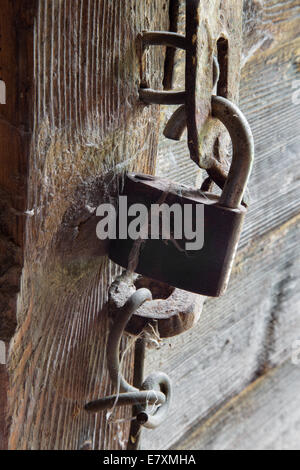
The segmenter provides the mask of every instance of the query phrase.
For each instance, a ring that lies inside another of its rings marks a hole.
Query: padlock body
[[[198,250],[186,250],[186,245],[192,241],[185,238],[185,220],[182,216],[182,240],[173,239],[174,232],[171,226],[171,239],[151,239],[151,219],[149,215],[148,237],[143,240],[133,240],[129,237],[121,239],[119,229],[119,216],[117,220],[117,238],[110,241],[110,259],[119,265],[125,268],[180,289],[207,296],[218,297],[224,293],[228,284],[246,211],[245,207],[241,206],[236,209],[231,209],[218,205],[218,196],[193,190],[161,178],[136,174],[128,174],[125,178],[121,195],[127,197],[128,208],[134,204],[144,204],[148,209],[150,215],[152,205],[165,204],[170,207],[176,204],[182,206],[182,215],[189,204],[192,215],[196,213],[196,208],[199,204],[203,206],[203,228],[204,240],[203,247]],[[128,216],[128,225],[135,218]],[[193,221],[193,229],[197,229],[196,221]]]

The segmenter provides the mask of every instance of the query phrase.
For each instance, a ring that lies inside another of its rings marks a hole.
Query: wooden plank
[[[263,234],[288,220],[299,212],[299,155],[300,117],[297,106],[293,100],[293,84],[299,77],[299,39],[295,39],[296,21],[299,29],[299,17],[296,13],[300,7],[294,2],[288,2],[288,8],[280,2],[272,2],[277,5],[275,10],[279,16],[281,7],[284,11],[284,20],[287,24],[291,23],[291,29],[294,33],[293,40],[289,42],[290,35],[279,34],[280,26],[275,42],[266,49],[258,50],[242,71],[240,91],[240,107],[248,119],[253,131],[256,149],[255,163],[249,186],[250,206],[242,236],[241,246],[244,246],[255,237]],[[199,187],[205,176],[189,158],[186,139],[179,143],[174,143],[161,137],[159,144],[159,151],[156,174],[162,176],[167,176],[172,180]],[[183,63],[179,58],[176,67],[176,78],[181,79]],[[249,38],[244,37],[244,43],[250,48]],[[171,110],[165,109],[165,116],[169,116]],[[254,16],[253,7],[248,6]],[[255,28],[251,31],[255,36]]]
[[[165,29],[169,26],[167,2],[162,0],[149,1],[63,0],[40,0],[31,15],[33,30],[28,29],[28,34],[33,36],[34,42],[28,53],[34,64],[32,71],[33,89],[29,92],[27,105],[34,125],[30,151],[27,155],[29,168],[26,239],[21,291],[18,301],[18,328],[11,345],[9,363],[10,378],[9,399],[9,414],[12,419],[9,440],[9,449],[78,449],[90,442],[89,446],[94,449],[123,449],[126,443],[130,423],[108,423],[105,413],[95,416],[87,414],[83,408],[86,402],[110,393],[112,389],[107,373],[105,349],[109,323],[105,308],[108,287],[119,270],[107,262],[105,246],[91,244],[82,248],[81,229],[99,204],[115,189],[116,178],[126,169],[151,173],[154,169],[157,147],[159,107],[144,107],[138,102],[139,60],[134,44],[138,32],[145,29]],[[153,48],[148,55],[149,67],[156,71],[151,86],[158,87],[162,84],[164,58],[162,49]],[[129,381],[132,374],[132,357],[130,345],[124,340],[123,349],[128,348],[123,367]],[[120,410],[115,418],[127,417],[126,410]],[[18,33],[17,20],[11,26]],[[14,2],[9,2],[15,14]]]
[[[167,421],[154,433],[144,432],[143,449],[164,449],[172,447],[184,435],[188,436],[200,423],[204,422],[232,397],[239,393],[259,376],[287,359],[291,354],[293,342],[300,337],[300,321],[299,317],[300,299],[300,251],[299,241],[300,216],[285,225],[262,237],[245,248],[239,253],[228,292],[223,298],[207,300],[199,323],[193,330],[178,337],[163,343],[160,349],[147,351],[147,373],[152,372],[158,368],[170,375],[174,389],[172,406]]]
[[[174,447],[175,449],[204,450],[300,450],[299,434],[300,420],[299,393],[300,379],[299,368],[289,361],[255,382],[240,395],[235,397],[207,421],[194,430],[188,437],[180,440]]]
[[[256,157],[249,189],[251,201],[249,216],[246,220],[243,238],[243,243],[247,243],[254,238],[283,223],[300,212],[300,178],[298,161],[300,156],[300,116],[298,108],[293,99],[293,83],[299,75],[298,68],[300,39],[273,50],[259,55],[256,60],[252,60],[243,70],[243,79],[241,84],[240,101],[241,107],[249,120],[253,131],[256,149]]]
[[[267,52],[292,41],[299,37],[299,28],[300,6],[298,0],[291,0],[284,2],[280,0],[266,0],[262,2],[255,0],[245,0],[244,5],[243,32],[244,33],[243,50],[243,62],[244,64],[252,58],[255,60],[258,54]]]
[[[105,338],[108,328],[104,309],[107,287],[116,273],[104,259],[95,259],[96,251],[82,247],[80,237],[82,224],[88,223],[90,212],[114,186],[102,183],[111,170],[120,173],[124,168],[151,172],[154,168],[157,138],[156,125],[159,116],[157,108],[144,108],[136,103],[138,83],[138,58],[131,43],[140,29],[167,29],[167,9],[164,1],[116,2],[112,5],[100,0],[52,1],[42,0],[35,14],[29,12],[35,28],[23,33],[34,39],[35,65],[33,78],[34,92],[29,92],[30,101],[25,107],[32,110],[33,135],[31,153],[26,152],[30,167],[28,206],[28,224],[25,266],[18,311],[19,329],[12,345],[10,362],[11,378],[10,414],[13,418],[9,448],[79,448],[90,440],[92,448],[121,448],[126,442],[127,426],[115,424],[109,427],[103,414],[94,419],[81,412],[84,401],[109,393],[110,385],[105,369]],[[165,348],[148,359],[149,372],[162,360],[167,373],[171,369],[176,389],[175,401],[181,405],[180,413],[174,412],[160,430],[146,434],[145,444],[153,448],[174,445],[184,432],[188,433],[259,375],[288,357],[291,341],[299,336],[298,299],[299,271],[297,267],[299,226],[295,216],[299,209],[296,202],[298,186],[298,113],[291,99],[291,82],[298,77],[299,40],[283,45],[295,38],[298,2],[267,1],[268,15],[279,19],[283,8],[282,25],[276,25],[276,41],[264,41],[263,51],[258,51],[244,69],[241,106],[253,124],[258,147],[258,163],[251,184],[253,202],[243,239],[244,249],[241,253],[229,294],[220,301],[209,301],[198,329],[174,342],[170,352]],[[190,181],[199,173],[185,170],[188,160],[185,145],[163,156],[177,179],[180,175]],[[162,51],[150,48],[148,70],[163,70]],[[22,267],[22,253],[13,254],[13,266]],[[287,126],[276,120],[279,110],[283,109]],[[153,87],[159,87],[162,77],[159,72],[154,76]],[[128,373],[131,368],[130,354],[124,364]],[[268,135],[260,131],[268,122],[270,112]],[[16,273],[17,283],[12,284],[18,289],[20,271]],[[267,65],[266,81],[261,78]],[[274,28],[269,20],[266,30]],[[111,26],[107,32],[105,26],[109,20]],[[262,236],[251,245],[249,241]],[[191,392],[191,402],[185,401]],[[275,228],[286,222],[282,229]],[[79,255],[74,259],[74,249]]]
[[[0,267],[0,339],[9,341],[16,327],[16,309],[17,295],[20,290],[20,280],[23,263],[23,246],[27,204],[27,188],[28,156],[33,123],[31,96],[33,92],[32,74],[33,68],[33,56],[30,52],[33,47],[33,32],[34,10],[36,6],[36,0],[15,1],[3,0],[1,4],[0,33],[0,79],[4,82],[6,90],[6,97],[5,104],[0,104]]]
[[[173,406],[167,423],[160,428],[155,435],[145,432],[143,446],[150,449],[161,448],[198,446],[197,441],[201,439],[200,430],[205,430],[205,423],[232,397],[239,393],[259,376],[286,360],[290,355],[293,342],[300,337],[299,312],[299,239],[299,150],[300,120],[298,108],[293,101],[293,82],[299,78],[299,1],[282,2],[278,0],[259,2],[249,0],[244,3],[244,35],[243,66],[240,94],[240,106],[252,126],[256,145],[256,157],[253,174],[249,186],[251,202],[242,237],[239,255],[228,293],[221,300],[208,300],[199,324],[194,331],[162,345],[160,351],[152,351],[147,353],[147,371],[153,370],[157,364],[172,377],[175,391]],[[157,174],[191,185],[201,185],[203,175],[190,160],[186,148],[186,141],[174,143],[160,139]],[[217,447],[219,435],[215,428],[210,434],[211,442],[206,441],[202,448],[213,446],[215,432]],[[177,75],[181,81],[182,63],[179,55],[176,66]],[[241,446],[248,446],[247,435],[243,435],[240,441]],[[273,444],[279,447],[281,436],[278,432]],[[233,436],[238,431],[238,425],[237,421],[232,427]],[[291,382],[291,394],[297,389],[297,384]],[[249,442],[256,442],[254,429]],[[189,439],[195,429],[198,437]]]

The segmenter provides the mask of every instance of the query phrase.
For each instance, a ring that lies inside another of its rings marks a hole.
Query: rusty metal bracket
[[[187,119],[188,111],[187,113],[186,103],[175,111],[167,123],[163,132],[165,137],[177,141],[181,140],[183,134],[187,127]],[[213,90],[215,90],[220,76],[220,69],[218,61],[216,57],[213,57]],[[185,98],[187,97],[187,93],[185,91]]]
[[[147,46],[159,45],[185,50],[186,54],[185,87],[184,91],[159,91],[148,88],[140,88],[139,92],[140,100],[147,104],[180,105],[168,122],[164,130],[165,137],[174,140],[180,140],[186,128],[188,132],[188,143],[191,159],[201,168],[206,170],[213,181],[222,189],[226,182],[227,175],[221,163],[212,150],[216,139],[221,130],[219,124],[215,124],[215,130],[212,130],[211,95],[216,94],[234,102],[238,95],[239,69],[241,49],[242,20],[242,9],[240,3],[235,0],[230,0],[221,4],[217,11],[213,2],[196,0],[186,0],[186,31],[185,36],[177,33],[150,31],[139,34],[138,38],[144,51]],[[216,20],[207,25],[204,20],[208,15]],[[203,140],[203,134],[210,136]]]
[[[146,302],[137,309],[132,316],[125,327],[125,331],[131,335],[138,336],[142,334],[145,330],[154,331],[158,338],[168,338],[176,336],[194,327],[200,319],[206,297],[195,294],[171,287],[166,284],[125,271],[116,280],[112,285],[109,292],[109,313],[112,318],[117,318],[120,310],[129,296],[133,294],[137,289],[146,288],[152,292],[152,297],[151,301]]]

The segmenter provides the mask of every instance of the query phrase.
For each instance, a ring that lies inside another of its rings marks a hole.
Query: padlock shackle
[[[251,129],[245,117],[236,105],[222,97],[212,96],[212,115],[223,123],[230,135],[232,141],[233,151],[232,163],[230,169],[222,194],[219,201],[220,205],[230,208],[238,208],[242,201],[252,169],[254,157],[254,142]]]

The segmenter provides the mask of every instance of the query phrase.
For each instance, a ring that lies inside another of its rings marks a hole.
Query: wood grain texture
[[[299,212],[299,151],[300,117],[298,107],[293,100],[293,83],[299,79],[300,47],[299,39],[296,39],[295,8],[288,9],[284,6],[284,20],[291,23],[294,33],[293,40],[289,41],[290,36],[277,32],[276,41],[266,49],[262,48],[257,50],[254,57],[245,64],[242,71],[240,93],[240,107],[246,116],[251,126],[254,136],[256,150],[255,163],[249,187],[250,207],[246,222],[241,244],[243,246],[255,237],[261,235],[284,222]],[[175,144],[162,138],[159,144],[159,155],[157,165],[157,174],[162,176],[169,175],[169,179],[191,185],[200,185],[205,175],[190,161],[186,147],[186,140]],[[244,43],[251,49],[251,42],[245,29]],[[276,11],[280,19],[280,6]],[[179,60],[179,72],[183,66]],[[170,110],[165,110],[167,116]],[[261,27],[259,21],[257,27]],[[255,34],[255,28],[251,33]]]
[[[91,0],[63,0],[15,1],[3,0],[7,13],[6,19],[1,15],[1,31],[10,45],[5,56],[0,50],[2,79],[20,92],[13,99],[8,86],[8,107],[1,105],[1,157],[0,186],[3,206],[1,224],[1,253],[8,253],[2,287],[12,286],[2,303],[8,319],[2,337],[9,337],[16,324],[15,310],[24,252],[25,259],[18,305],[18,328],[10,349],[9,415],[12,419],[9,445],[10,449],[79,449],[90,441],[95,449],[121,449],[127,442],[128,422],[108,424],[105,414],[90,416],[81,411],[85,402],[112,392],[105,365],[105,343],[109,326],[105,311],[108,287],[119,271],[107,262],[105,245],[87,245],[82,228],[89,223],[95,207],[115,192],[115,177],[126,169],[147,172],[154,171],[160,113],[157,107],[145,107],[137,104],[140,62],[132,43],[140,29],[168,29],[168,3],[162,0],[123,1]],[[269,382],[266,373],[289,358],[293,341],[300,338],[299,309],[299,112],[292,99],[292,82],[299,78],[299,1],[253,0],[244,2],[244,60],[240,105],[253,127],[257,148],[256,164],[250,185],[252,203],[229,292],[220,301],[209,300],[200,323],[193,331],[164,344],[160,351],[148,353],[147,370],[151,372],[159,367],[173,376],[175,395],[169,419],[159,430],[144,435],[144,448],[243,446],[259,444],[255,437],[255,412],[250,423],[251,439],[246,435],[238,441],[220,438],[223,420],[217,421],[219,409],[230,417],[226,403],[261,376],[266,385],[253,395],[254,407],[265,402],[284,403],[283,414],[270,423],[278,430],[281,419],[297,430],[297,413],[286,405],[298,388],[294,369],[278,375],[276,380]],[[173,144],[161,137],[158,172],[177,181],[200,184],[203,175],[189,159],[185,142]],[[147,54],[146,73],[152,88],[162,88],[163,50],[151,47]],[[126,375],[131,380],[132,358],[130,351],[123,362]],[[282,433],[273,431],[273,442],[262,441],[265,446],[279,446]],[[240,425],[234,415],[227,432],[238,431]],[[176,70],[178,83],[183,62],[177,59]],[[127,419],[131,411],[124,410],[115,417]],[[271,401],[275,382],[278,387],[278,399]],[[295,441],[289,436],[281,444],[291,447]],[[279,380],[286,380],[289,387],[286,395]],[[236,409],[252,411],[244,401]],[[13,175],[12,181],[5,187],[9,175]],[[292,412],[296,421],[288,420]],[[183,27],[181,12],[179,30]],[[164,108],[163,113],[170,114],[170,109]],[[129,346],[124,340],[123,351]],[[271,407],[264,412],[269,416]]]
[[[173,378],[175,394],[169,420],[154,436],[145,431],[143,448],[191,448],[254,447],[261,445],[256,435],[255,421],[261,424],[268,419],[274,428],[274,432],[261,439],[262,447],[293,447],[297,441],[290,435],[298,430],[297,420],[299,405],[295,398],[293,408],[284,403],[288,396],[296,396],[298,386],[295,380],[288,380],[289,391],[285,394],[283,388],[284,375],[279,374],[272,384],[275,389],[278,380],[278,396],[272,402],[272,394],[261,387],[262,391],[253,396],[252,409],[246,399],[243,405],[251,424],[248,433],[235,416],[231,422],[231,408],[226,406],[221,422],[217,418],[230,399],[239,394],[260,376],[263,384],[266,373],[288,359],[291,355],[293,342],[300,338],[299,311],[300,307],[299,250],[299,144],[300,126],[299,107],[293,100],[293,82],[299,79],[299,1],[282,2],[278,0],[261,2],[253,0],[244,3],[244,18],[243,65],[240,92],[240,106],[251,124],[256,144],[256,159],[249,187],[251,203],[242,236],[239,254],[227,294],[221,299],[207,301],[199,324],[194,331],[174,340],[165,342],[160,351],[147,353],[147,370],[151,371],[156,363]],[[160,139],[157,174],[190,185],[200,185],[204,175],[189,159],[186,149],[186,142],[174,143]],[[283,412],[270,416],[278,401],[283,404]],[[281,421],[291,428],[291,433],[285,432],[287,439],[280,432]],[[182,61],[178,56],[176,68],[177,76],[182,72]],[[269,400],[271,405],[264,412],[262,406]],[[262,414],[261,418],[253,411],[255,406]],[[218,426],[211,425],[216,417]],[[240,440],[233,440],[241,432]],[[230,428],[226,428],[226,422],[230,422]],[[299,372],[295,368],[293,377]]]
[[[259,379],[252,384],[239,395],[231,400],[209,420],[201,426],[185,440],[180,443],[180,449],[201,450],[295,450],[300,450],[299,436],[300,422],[299,391],[300,380],[299,367],[288,362],[268,373],[263,379]]]
[[[175,446],[180,449],[183,436],[188,440],[188,435],[213,416],[223,404],[239,393],[253,381],[290,357],[294,341],[300,338],[300,321],[299,317],[300,299],[300,251],[299,242],[300,218],[299,216],[240,251],[235,266],[229,289],[225,296],[217,300],[211,299],[206,302],[199,324],[193,330],[163,344],[159,350],[147,352],[147,372],[159,368],[170,376],[173,383],[173,400],[168,419],[155,433],[144,432],[143,449],[167,449]]]
[[[243,243],[247,243],[252,239],[283,223],[298,213],[300,209],[299,159],[300,151],[300,116],[298,107],[293,98],[293,82],[299,78],[300,48],[300,41],[298,39],[277,48],[258,55],[256,61],[250,61],[243,70],[241,89],[241,107],[249,120],[253,131],[256,149],[256,159],[249,188],[251,201],[250,213],[245,226]]]
[[[264,0],[263,2],[258,0],[244,0],[244,7],[243,30],[244,33],[243,50],[243,64],[260,54],[268,50],[276,49],[277,47],[290,42],[299,37],[299,28],[300,6],[298,0],[290,0],[282,2],[281,0]]]
[[[9,341],[16,327],[16,311],[17,295],[20,290],[20,280],[23,263],[23,244],[24,238],[27,191],[28,156],[32,131],[33,118],[32,113],[33,104],[30,98],[33,92],[32,84],[33,56],[33,15],[36,2],[32,0],[19,1],[3,0],[1,4],[0,33],[0,78],[5,83],[6,91],[6,104],[0,104],[0,241],[0,339]]]
[[[32,136],[28,158],[29,172],[28,185],[27,220],[21,293],[18,299],[18,327],[10,348],[9,370],[10,376],[9,399],[9,413],[12,418],[9,441],[9,449],[79,449],[89,440],[93,449],[120,449],[125,447],[130,422],[108,423],[105,414],[90,416],[83,409],[84,404],[92,399],[110,394],[112,390],[107,374],[105,351],[109,323],[105,311],[108,287],[119,271],[107,261],[105,247],[100,245],[87,248],[80,236],[80,229],[89,219],[100,202],[109,200],[110,193],[116,189],[115,180],[126,169],[152,173],[156,157],[159,111],[158,107],[145,107],[138,102],[139,60],[135,48],[135,39],[138,32],[144,29],[164,29],[168,27],[168,2],[161,0],[150,1],[64,0],[39,0],[32,14],[33,30],[33,43],[28,52],[33,58],[32,76],[33,88],[29,96],[28,110],[32,110]],[[153,87],[161,86],[163,75],[163,50],[155,49],[149,53],[148,59],[152,69],[158,71],[152,77]],[[124,340],[123,349],[129,347],[123,364],[127,378],[131,380],[132,358],[130,345]],[[127,417],[130,413],[122,410],[115,418]],[[77,256],[69,254],[78,249]]]
[[[273,220],[269,225],[269,217],[264,217],[264,212],[260,211],[261,217],[255,228],[262,227],[262,233],[277,224],[276,215],[287,219],[299,211],[295,205],[295,212],[290,206],[291,213],[285,213],[284,209],[275,213],[272,206],[272,198],[277,197],[277,203],[285,203],[284,198],[280,202],[277,185],[285,184],[281,179],[282,172],[288,171],[286,181],[298,170],[296,164],[298,158],[299,112],[292,99],[293,92],[292,83],[299,78],[299,21],[300,7],[297,0],[283,3],[278,0],[263,3],[255,0],[244,1],[243,38],[244,59],[241,74],[240,96],[239,105],[249,121],[254,133],[256,148],[256,159],[250,189],[252,199],[250,209],[254,214],[253,199],[264,198],[264,192],[269,190],[268,207],[275,214]],[[160,176],[167,176],[172,180],[187,184],[200,186],[205,174],[189,159],[186,137],[180,142],[173,142],[162,137],[159,143],[159,151],[156,174]],[[176,54],[174,87],[178,87],[184,81],[184,58],[181,52]],[[258,34],[272,29],[273,41],[268,41],[263,46],[259,43],[252,51],[253,43]],[[184,1],[180,1],[179,31],[182,32],[184,25]],[[169,117],[173,110],[165,106],[162,110],[164,120]],[[267,185],[263,182],[273,174],[276,181]],[[275,165],[269,168],[270,154]],[[291,191],[292,185],[288,185],[284,192]],[[289,159],[283,157],[281,152],[289,154]],[[259,167],[261,176],[256,176]],[[294,196],[294,205],[298,198]],[[297,186],[297,176],[294,179]],[[261,17],[265,18],[263,23]]]

